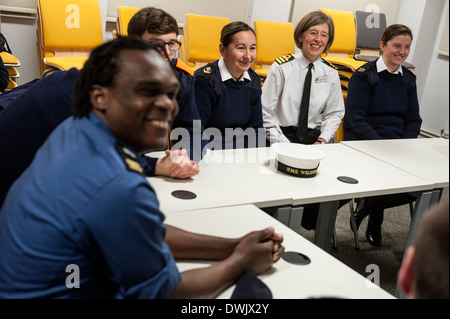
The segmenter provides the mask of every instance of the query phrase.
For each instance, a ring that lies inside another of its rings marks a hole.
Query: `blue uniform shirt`
[[[157,298],[164,297],[175,288],[181,278],[170,250],[165,241],[166,229],[163,223],[164,218],[154,191],[140,171],[146,161],[132,150],[119,142],[101,120],[91,113],[89,118],[75,119],[71,117],[65,121],[56,129],[38,152],[33,162],[13,185],[0,212],[0,298]]]

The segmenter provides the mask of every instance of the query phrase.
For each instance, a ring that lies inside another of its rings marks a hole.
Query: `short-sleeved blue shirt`
[[[56,129],[38,152],[32,163],[13,185],[0,212],[0,298],[162,298],[175,288],[181,278],[170,250],[165,241],[166,229],[163,223],[164,216],[159,209],[159,204],[154,191],[144,176],[138,172],[146,165],[145,160],[134,151],[116,139],[107,127],[98,117],[91,113],[88,118],[76,119],[70,117]]]

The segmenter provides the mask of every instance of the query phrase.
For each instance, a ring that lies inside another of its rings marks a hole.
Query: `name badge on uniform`
[[[316,78],[315,82],[316,84],[321,83],[326,83],[328,80],[328,76],[324,76],[322,77]]]

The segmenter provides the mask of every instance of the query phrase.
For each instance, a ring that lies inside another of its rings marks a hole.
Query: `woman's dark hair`
[[[142,36],[146,32],[159,35],[171,33],[176,33],[177,37],[179,34],[179,29],[178,24],[175,18],[166,12],[160,9],[152,7],[145,7],[140,10],[133,16],[129,22],[128,27],[128,35],[135,35]]]
[[[411,41],[413,40],[413,36],[412,32],[410,28],[404,25],[400,24],[393,24],[388,27],[385,31],[382,37],[382,42],[386,45],[388,41],[389,41],[393,38],[400,35],[407,35],[411,37]]]
[[[313,11],[304,16],[299,22],[296,27],[294,31],[294,38],[296,45],[299,49],[302,49],[302,43],[300,39],[303,33],[307,31],[311,27],[325,23],[329,26],[329,39],[326,47],[323,53],[327,52],[333,43],[335,35],[335,30],[334,23],[331,17],[320,11]]]
[[[95,84],[104,87],[113,87],[115,84],[115,77],[121,72],[121,52],[125,50],[136,50],[145,51],[154,50],[161,54],[166,55],[165,49],[160,45],[153,44],[143,40],[137,36],[131,36],[125,37],[119,36],[117,39],[104,43],[93,50],[81,71],[75,87],[72,111],[74,117],[80,118],[89,114],[92,109],[92,105],[90,99],[90,91]]]
[[[243,22],[237,21],[239,22],[233,22],[222,28],[220,41],[224,47],[228,47],[232,42],[234,34],[244,31],[251,31],[255,36],[256,38],[256,34],[254,30],[247,24]]]

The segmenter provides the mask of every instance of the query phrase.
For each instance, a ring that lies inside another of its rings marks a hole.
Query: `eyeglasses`
[[[164,47],[167,45],[168,45],[170,51],[175,51],[179,50],[181,46],[181,42],[177,41],[178,40],[173,40],[169,42],[165,42],[161,40],[150,40],[149,42],[156,44],[158,44]]]

